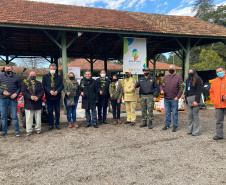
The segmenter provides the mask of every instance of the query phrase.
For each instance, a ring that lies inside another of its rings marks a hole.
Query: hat
[[[131,73],[131,71],[129,70],[125,70],[125,73]]]
[[[149,71],[151,70],[147,67],[145,67],[141,70],[145,71]]]

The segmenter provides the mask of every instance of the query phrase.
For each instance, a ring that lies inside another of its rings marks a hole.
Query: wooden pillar
[[[185,57],[186,53],[183,49],[182,63],[182,77],[185,81],[185,72],[186,74],[185,67]]]
[[[90,59],[91,71],[91,72],[93,76],[93,55],[91,53]]]
[[[67,79],[67,70],[68,72],[67,67],[67,52],[66,37],[66,31],[62,31],[61,34],[61,39],[62,55],[62,61],[63,73],[64,79]]]
[[[190,52],[191,48],[190,43],[190,39],[189,37],[187,43],[186,48],[186,52],[185,61],[185,65],[184,69],[185,69],[184,79],[186,79],[188,76],[189,64],[190,64],[189,60],[190,62]]]

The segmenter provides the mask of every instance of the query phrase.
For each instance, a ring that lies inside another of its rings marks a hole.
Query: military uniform
[[[149,128],[152,128],[153,113],[154,103],[153,99],[154,97],[157,98],[159,94],[159,85],[155,77],[154,77],[150,75],[149,76],[140,78],[136,84],[136,88],[140,87],[141,106],[142,110],[142,117],[144,124],[140,127],[147,126],[147,120],[149,120]]]
[[[126,108],[127,116],[127,123],[131,122],[134,123],[135,123],[136,117],[136,108],[137,100],[136,91],[135,86],[134,88],[135,83],[134,79],[131,77],[123,80],[123,90],[128,92],[126,93],[124,93],[124,100]]]

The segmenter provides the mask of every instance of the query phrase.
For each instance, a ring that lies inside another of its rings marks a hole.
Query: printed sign
[[[68,67],[68,73],[73,72],[74,73],[76,78],[80,78],[80,67]]]
[[[146,43],[146,38],[124,38],[124,42],[123,61],[123,73],[125,73],[125,70],[130,70],[132,74],[143,74],[142,68],[143,69],[146,65],[147,56]]]

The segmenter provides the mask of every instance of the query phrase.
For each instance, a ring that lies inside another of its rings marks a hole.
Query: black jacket
[[[44,74],[42,82],[43,84],[46,95],[46,99],[49,100],[56,100],[61,99],[61,92],[64,88],[63,81],[62,82],[62,77],[59,75],[55,73],[54,76],[54,87],[51,87],[51,74],[49,73],[45,75]],[[58,92],[59,93],[55,96],[51,95],[50,92],[52,90],[54,90]]]
[[[16,93],[18,96],[21,90],[21,83],[20,78],[15,74],[10,75],[12,76],[8,76],[4,73],[0,75],[0,99],[10,99],[10,96],[7,96],[3,95],[3,93],[4,89],[8,91],[11,95],[15,93]]]
[[[42,99],[44,95],[44,88],[41,82],[37,81],[35,81],[35,88],[34,92],[32,88],[29,88],[28,88],[24,81],[23,83],[22,81],[21,86],[21,90],[22,94],[24,97],[24,108],[28,110],[38,110],[42,109]],[[31,100],[31,96],[33,95],[38,97],[38,101]],[[30,87],[31,87],[31,84],[29,79],[28,82]]]
[[[200,99],[202,91],[202,81],[200,77],[198,77],[196,83],[195,87],[194,85],[193,87],[193,80],[190,81],[189,77],[186,81],[186,86],[185,97],[187,97],[191,96],[196,95],[195,100],[195,101],[199,103],[200,101]],[[190,83],[190,90],[188,90],[189,85]]]
[[[109,89],[110,79],[106,77],[104,80],[105,84],[104,87],[100,87],[103,86],[101,79],[102,78],[98,78],[96,81],[98,90],[99,100],[97,105],[101,107],[106,107],[108,106],[108,102],[110,98]],[[100,91],[103,91],[103,95],[100,95]]]
[[[155,77],[154,77],[150,75],[149,75],[147,79],[144,77],[139,78],[138,82],[136,84],[136,88],[140,87],[140,92],[138,93],[143,94],[153,94],[155,95],[153,96],[157,98],[159,94],[160,90],[159,89],[159,85]]]
[[[84,78],[81,80],[80,87],[81,92],[84,92],[84,96],[82,96],[82,108],[85,109],[95,109],[96,107],[96,100],[97,102],[99,98],[98,95],[97,84],[95,80],[93,79],[88,80],[85,78]]]

